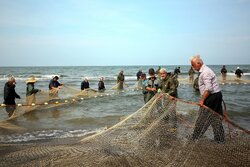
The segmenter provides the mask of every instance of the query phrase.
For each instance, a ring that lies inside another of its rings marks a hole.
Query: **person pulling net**
[[[124,86],[125,82],[124,84],[125,79],[124,72],[125,71],[121,70],[117,77],[117,84],[111,88],[114,90],[117,90],[115,89],[120,90],[124,89]]]
[[[53,78],[50,82],[49,85],[49,96],[52,98],[57,98],[58,96],[59,89],[64,85],[58,82],[59,78],[60,77],[56,76],[54,77]]]

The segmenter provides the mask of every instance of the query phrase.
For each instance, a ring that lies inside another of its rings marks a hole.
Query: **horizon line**
[[[189,64],[181,64],[161,65],[163,64],[159,65],[152,64],[150,65],[41,65],[37,66],[35,65],[27,66],[23,65],[13,66],[14,65],[7,66],[9,65],[5,66],[1,66],[0,64],[0,68],[3,67],[106,67],[104,66],[109,67],[124,66],[189,66]],[[208,64],[204,63],[207,65],[223,65],[221,66],[226,65],[250,65],[250,64]]]

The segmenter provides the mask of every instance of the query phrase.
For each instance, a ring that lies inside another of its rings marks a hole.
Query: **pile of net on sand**
[[[68,144],[63,143],[27,144],[2,144],[0,148],[0,158],[1,166],[94,166],[108,167],[125,166],[138,166],[147,167],[155,166],[159,167],[174,166],[250,166],[249,156],[250,154],[250,144],[249,131],[231,122],[228,118],[224,119],[223,124],[225,132],[225,143],[220,144],[213,141],[213,131],[210,126],[206,132],[198,141],[194,141],[190,140],[198,114],[201,110],[211,112],[209,109],[200,107],[193,103],[184,101],[179,99],[171,100],[164,94],[158,94],[140,109],[117,124],[106,130],[84,138],[76,142]],[[172,115],[176,113],[176,118]],[[173,129],[173,119],[175,124]]]

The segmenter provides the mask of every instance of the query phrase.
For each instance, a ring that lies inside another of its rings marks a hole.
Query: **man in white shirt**
[[[223,112],[222,107],[222,94],[220,90],[216,75],[215,74],[210,68],[205,65],[199,55],[195,55],[197,56],[192,57],[191,62],[192,67],[197,71],[199,72],[199,77],[198,81],[200,93],[202,97],[199,103],[201,107],[201,109],[195,125],[194,131],[192,137],[193,140],[196,140],[202,136],[206,131],[210,125],[212,126],[214,134],[214,140],[219,143],[224,143],[225,139],[223,126],[222,123]],[[208,110],[201,106],[206,106],[213,110],[215,112],[212,112]]]

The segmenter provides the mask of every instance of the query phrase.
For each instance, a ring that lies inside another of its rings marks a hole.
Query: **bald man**
[[[196,140],[200,138],[206,131],[210,125],[212,126],[214,134],[214,140],[219,143],[224,143],[225,139],[224,135],[224,131],[222,123],[222,119],[219,115],[223,116],[222,103],[222,94],[217,81],[217,78],[214,72],[208,67],[203,63],[203,61],[199,55],[196,55],[191,58],[191,64],[194,69],[199,72],[199,76],[198,81],[200,93],[202,97],[199,102],[199,103],[201,107],[205,105],[211,109],[217,113],[215,113],[211,112],[202,108],[201,109],[195,125],[194,131],[192,137],[193,140]]]

